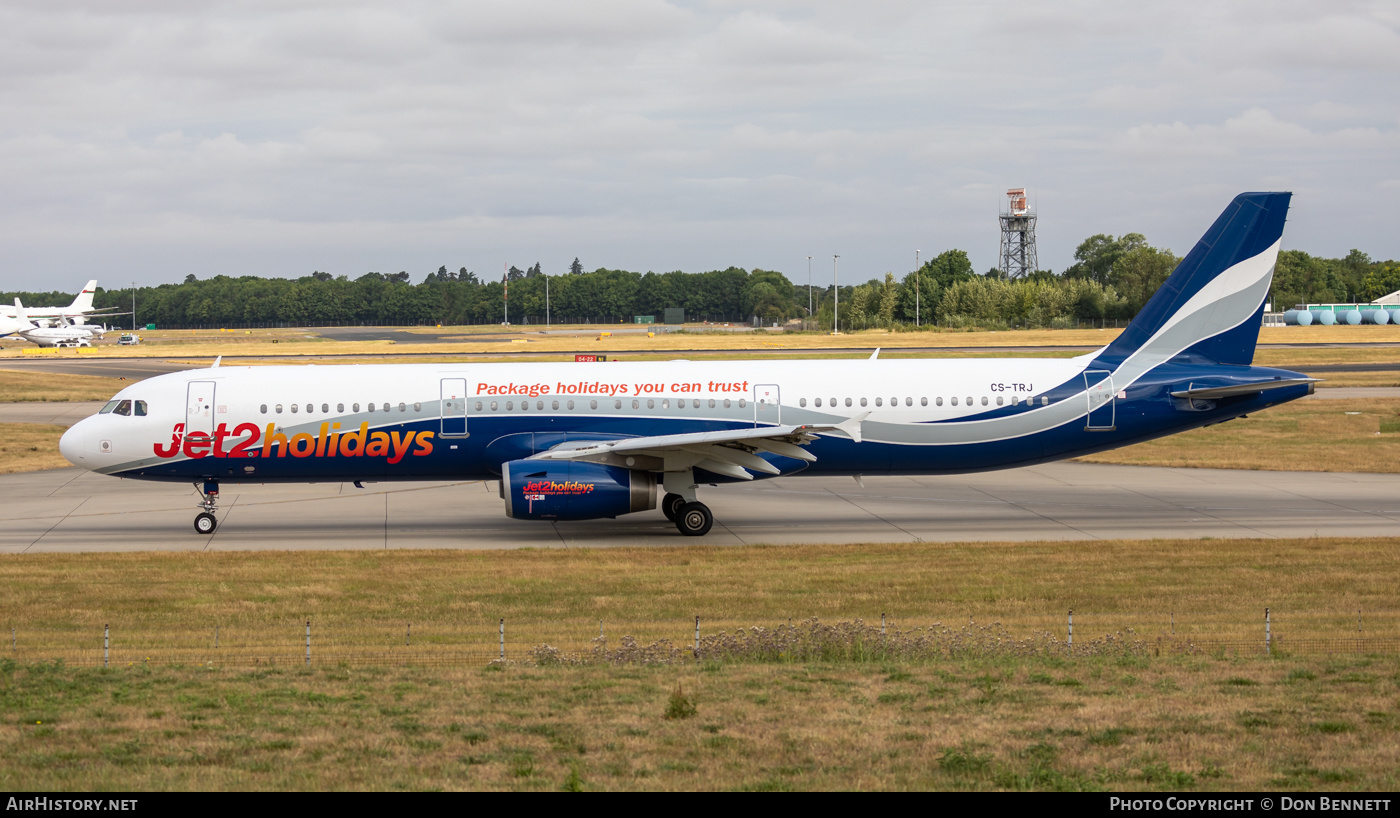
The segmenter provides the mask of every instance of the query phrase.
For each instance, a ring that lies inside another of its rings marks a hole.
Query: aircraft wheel
[[[661,509],[668,520],[675,522],[680,509],[686,502],[682,495],[671,493],[667,493],[661,501]]]
[[[706,505],[699,502],[687,503],[680,507],[675,521],[678,529],[684,536],[702,536],[709,532],[713,524],[713,515]]]
[[[194,521],[194,526],[197,533],[202,534],[210,534],[214,532],[217,526],[217,519],[211,514],[205,512],[197,515]]]

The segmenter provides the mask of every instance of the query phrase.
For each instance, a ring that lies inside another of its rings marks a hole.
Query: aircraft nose
[[[85,456],[88,452],[88,448],[85,444],[89,435],[88,430],[91,424],[85,419],[72,426],[61,436],[59,445],[60,451],[64,458],[75,466],[86,467]]]

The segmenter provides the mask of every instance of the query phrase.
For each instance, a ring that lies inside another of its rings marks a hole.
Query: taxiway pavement
[[[557,523],[506,519],[495,482],[383,484],[223,485],[218,530],[212,535],[196,535],[192,526],[197,498],[192,486],[115,479],[72,469],[0,476],[0,553],[57,552],[449,548],[460,549],[839,543],[923,541],[1004,541],[1240,537],[1286,538],[1400,536],[1400,475],[1209,470],[1057,463],[1009,471],[940,477],[865,477],[863,487],[848,477],[783,478],[700,490],[717,521],[706,538],[683,538],[658,510],[609,520]]]

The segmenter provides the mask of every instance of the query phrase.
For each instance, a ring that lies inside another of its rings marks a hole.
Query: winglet
[[[16,297],[14,301],[16,313],[16,318],[21,322],[26,324],[30,323],[27,313],[21,303],[20,298]]]
[[[222,357],[223,356],[219,355],[212,364],[210,368],[218,368],[220,364]]]
[[[868,360],[877,360],[880,352],[882,348],[876,348],[869,358]]]

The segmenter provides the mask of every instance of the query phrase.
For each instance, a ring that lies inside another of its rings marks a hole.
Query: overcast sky
[[[1233,195],[1246,189],[1295,191],[1284,246],[1336,257],[1356,246],[1376,258],[1400,258],[1395,202],[1400,195],[1400,4],[1327,2],[1024,3],[544,1],[395,3],[6,0],[0,17],[0,289],[75,290],[90,276],[111,287],[179,281],[188,273],[295,277],[319,270],[348,275],[408,270],[416,283],[440,265],[499,276],[503,262],[562,274],[576,255],[585,266],[661,271],[763,266],[805,283],[810,254],[817,282],[830,282],[834,253],[846,284],[913,268],[915,250],[966,249],[979,273],[996,264],[999,209],[1007,187],[1026,186],[1039,210],[1039,266],[1062,271],[1080,240],[1094,233],[1142,232],[1152,244],[1185,253]]]

